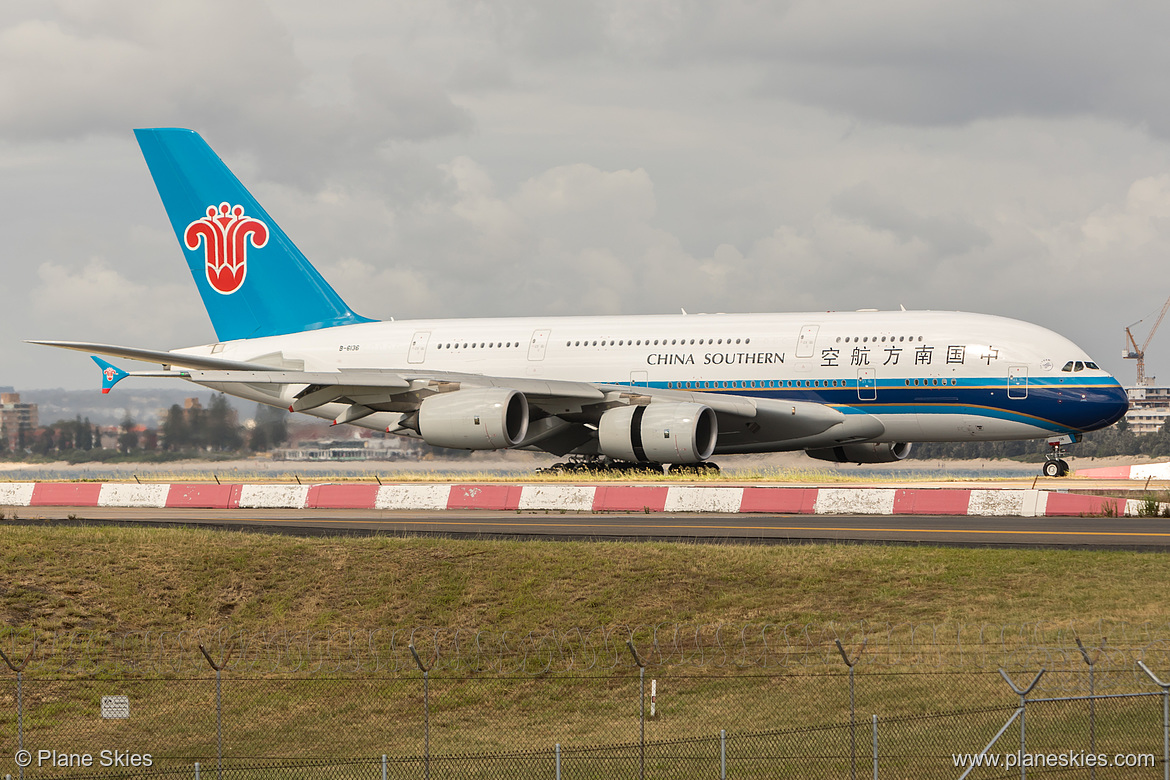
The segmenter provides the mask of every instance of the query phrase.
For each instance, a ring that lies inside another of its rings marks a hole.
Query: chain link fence
[[[825,668],[840,664],[838,641],[848,648],[865,648],[857,662],[860,667],[974,669],[1022,666],[1074,669],[1083,665],[1077,639],[1105,640],[1100,666],[1123,667],[1148,654],[1170,655],[1170,623],[1087,621],[1070,623],[972,624],[957,623],[695,624],[672,623],[518,632],[435,627],[246,632],[229,629],[185,631],[43,631],[0,627],[0,650],[13,659],[26,659],[28,674],[195,674],[208,670],[202,646],[232,674],[390,674],[415,670],[412,646],[434,672],[533,675],[619,671],[630,664],[626,642],[633,641],[647,668],[716,670]]]
[[[723,777],[892,778],[1039,776],[1055,772],[1078,777],[1166,777],[1170,727],[1167,642],[1143,629],[1146,645],[1072,641],[1070,647],[1014,644],[1006,654],[964,645],[962,654],[942,653],[914,664],[903,646],[898,665],[874,652],[868,636],[848,645],[837,632],[829,644],[813,643],[804,658],[778,653],[736,665],[733,643],[712,641],[721,635],[748,636],[743,626],[737,630],[669,631],[711,639],[682,653],[661,639],[638,646],[639,631],[605,634],[621,653],[587,651],[602,659],[581,672],[583,650],[565,657],[538,643],[495,639],[514,653],[450,653],[455,643],[404,645],[412,667],[368,668],[345,654],[307,645],[294,673],[255,650],[256,638],[222,632],[195,637],[200,667],[186,654],[164,655],[152,644],[152,655],[132,657],[115,641],[80,642],[10,631],[0,635],[4,676],[0,677],[0,775],[20,780],[43,777],[358,778],[664,778]],[[1012,755],[1070,756],[1080,761],[1070,768],[968,765]],[[524,673],[521,652],[547,670]],[[1109,757],[1109,766],[1084,766],[1086,755]],[[470,669],[488,656],[507,668]],[[1118,767],[1118,757],[1145,763]],[[445,634],[415,631],[415,639]],[[609,648],[603,641],[577,647]],[[987,660],[1011,662],[986,669]]]

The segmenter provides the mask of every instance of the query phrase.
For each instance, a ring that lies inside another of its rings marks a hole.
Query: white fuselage
[[[560,380],[824,403],[847,413],[874,415],[886,429],[879,441],[937,441],[1035,438],[1099,428],[1124,402],[1124,393],[1112,375],[1091,365],[1091,358],[1068,339],[1036,325],[1001,317],[955,312],[862,312],[823,313],[544,317],[373,322],[189,348],[178,352],[322,371],[365,369],[452,371],[497,377]],[[264,403],[288,405],[288,393],[276,398],[261,389],[244,394],[236,387],[224,390]],[[383,430],[394,422],[392,413],[381,413],[356,424]],[[340,412],[331,403],[310,413],[330,419]]]

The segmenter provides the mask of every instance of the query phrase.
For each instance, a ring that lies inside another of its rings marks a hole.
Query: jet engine
[[[652,403],[648,405],[633,405],[614,408],[604,412],[599,423],[599,447],[602,453],[612,458],[638,462],[673,463],[692,463],[704,461],[711,456],[715,447],[718,431],[716,416],[712,408],[696,403]]]
[[[421,402],[418,412],[418,430],[424,441],[433,446],[473,450],[506,448],[518,444],[526,436],[529,420],[529,412],[526,397],[518,391],[504,388],[486,388],[454,391],[430,396]]]
[[[912,449],[912,443],[863,443],[861,444],[852,444],[829,448],[807,450],[806,454],[812,458],[841,463],[883,463],[899,461],[905,459]]]

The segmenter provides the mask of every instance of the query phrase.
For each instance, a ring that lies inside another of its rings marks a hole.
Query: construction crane
[[[1125,328],[1127,343],[1123,351],[1123,358],[1137,360],[1136,382],[1137,386],[1146,386],[1146,381],[1144,359],[1146,349],[1170,308],[1170,298],[1168,298],[1161,310],[1157,319],[1143,343],[1139,348],[1131,331],[1132,327],[1143,321],[1138,321]]]

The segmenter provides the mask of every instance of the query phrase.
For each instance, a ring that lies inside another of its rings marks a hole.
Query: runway
[[[314,536],[349,535],[419,535],[447,537],[594,541],[609,540],[657,540],[711,543],[881,543],[975,547],[1030,547],[1170,551],[1170,519],[1130,517],[1051,517],[887,516],[689,513],[622,513],[602,514],[549,511],[415,511],[304,509],[225,510],[89,507],[82,508],[38,507],[20,511],[20,522],[63,524],[109,524],[143,526],[181,526]]]

